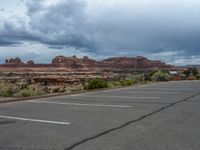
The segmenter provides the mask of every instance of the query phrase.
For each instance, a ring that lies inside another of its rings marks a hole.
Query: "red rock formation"
[[[34,65],[34,61],[33,60],[29,60],[28,62],[27,60],[27,65]]]
[[[20,58],[18,57],[15,58],[7,59],[5,61],[6,64],[14,64],[18,65],[19,64],[23,64]]]
[[[158,68],[165,69],[174,68],[170,65],[168,65],[164,62],[160,61],[153,61],[141,56],[135,57],[117,57],[111,58],[101,61],[96,61],[85,56],[82,58],[78,58],[75,56],[71,57],[59,56],[58,56],[53,59],[51,64],[36,64],[31,60],[26,63],[26,64],[22,62],[20,58],[11,59],[7,59],[5,64],[0,65],[0,70],[9,70],[9,66],[11,71],[12,70],[16,69],[15,70],[36,71],[50,71],[54,72],[59,71],[69,71],[67,72],[74,71],[101,71],[99,72],[106,71],[136,71],[136,70],[140,71],[144,71],[154,69],[160,69]]]
[[[119,57],[111,58],[101,61],[98,62],[94,60],[90,59],[86,56],[85,56],[82,58],[77,58],[76,56],[70,57],[59,56],[54,59],[53,58],[52,64],[56,64],[62,66],[74,68],[90,67],[94,67],[103,69],[107,68],[116,69],[127,69],[150,68],[170,68],[171,66],[161,61],[152,61],[147,59],[147,58],[140,56],[134,58],[128,57]]]
[[[105,60],[100,63],[102,66],[107,67],[112,66],[112,68],[129,69],[148,68],[168,68],[172,67],[170,65],[166,65],[164,62],[158,61],[152,61],[147,59],[147,58],[140,56],[134,58],[128,57],[120,57],[110,58]]]
[[[76,56],[68,57],[60,56],[58,56],[52,60],[52,64],[65,67],[70,67],[74,68],[72,67],[76,68],[80,67],[80,68],[82,67],[86,67],[94,65],[97,62],[94,60],[90,59],[86,56],[85,56],[82,58],[77,58]]]

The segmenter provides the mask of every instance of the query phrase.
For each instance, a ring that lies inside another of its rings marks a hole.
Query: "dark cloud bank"
[[[37,42],[47,45],[47,47],[55,49],[67,49],[69,46],[80,51],[89,53],[100,56],[133,55],[141,54],[154,56],[159,58],[159,54],[164,58],[163,54],[168,54],[172,53],[171,58],[165,59],[172,62],[176,59],[181,58],[195,58],[194,56],[199,57],[200,53],[200,16],[200,2],[196,1],[182,0],[167,0],[160,1],[150,0],[129,0],[125,1],[121,0],[112,0],[109,2],[104,1],[95,3],[95,0],[63,0],[51,5],[47,5],[46,1],[36,0],[28,0],[26,3],[27,10],[26,19],[19,19],[21,18],[3,20],[2,24],[0,27],[0,46],[9,46],[14,45],[19,46],[24,42]]]

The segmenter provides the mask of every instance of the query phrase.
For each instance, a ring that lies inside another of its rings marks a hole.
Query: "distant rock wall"
[[[52,64],[54,64],[67,67],[81,67],[88,66],[92,66],[96,64],[96,61],[88,58],[89,57],[85,56],[82,58],[77,58],[76,56],[68,57],[62,56],[58,56],[56,57],[52,60]]]
[[[76,56],[68,57],[62,56],[58,56],[53,59],[51,64],[36,64],[31,60],[27,61],[27,63],[23,63],[19,57],[15,58],[7,59],[4,64],[0,65],[0,70],[2,66],[3,67],[12,67],[13,69],[17,67],[23,69],[31,71],[32,70],[46,70],[53,71],[57,70],[68,71],[103,71],[107,70],[109,71],[122,70],[120,71],[127,70],[138,70],[159,69],[169,69],[173,67],[174,66],[168,65],[164,62],[160,61],[153,61],[141,56],[133,57],[117,57],[106,59],[101,61],[97,61],[89,58],[86,55],[82,58],[77,58]]]
[[[111,58],[101,61],[97,61],[87,58],[89,57],[77,58],[76,56],[70,57],[59,56],[54,59],[53,58],[52,64],[56,64],[61,66],[72,67],[93,67],[102,68],[106,68],[127,69],[136,68],[134,69],[141,68],[170,68],[171,66],[166,64],[165,62],[159,61],[152,61],[147,59],[147,58],[140,56],[132,58],[130,57],[117,57]]]

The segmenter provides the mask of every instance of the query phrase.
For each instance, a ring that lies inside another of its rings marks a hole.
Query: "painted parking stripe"
[[[68,122],[60,122],[54,121],[44,120],[32,119],[26,118],[16,117],[10,116],[0,115],[0,118],[8,119],[17,120],[26,121],[33,122],[44,123],[55,124],[64,125],[68,125],[72,123]]]
[[[126,93],[131,93],[138,94],[136,93],[141,94],[178,94],[181,92],[171,92],[157,91],[130,91]]]
[[[78,103],[74,103],[60,102],[56,102],[44,101],[40,101],[34,100],[36,101],[28,101],[26,102],[36,103],[51,104],[64,105],[68,105],[81,106],[96,107],[109,107],[124,108],[129,108],[133,106],[121,105],[112,105],[98,104],[88,104]]]
[[[182,88],[178,87],[177,88],[165,87],[154,87],[150,88],[143,89],[148,91],[149,90],[154,90],[163,91],[167,90],[172,91],[192,91],[193,89],[186,88]]]
[[[150,96],[146,97],[142,97],[128,96],[116,96],[108,95],[104,96],[102,95],[97,95],[93,96],[93,95],[82,94],[79,94],[75,95],[71,95],[71,97],[89,97],[94,98],[98,97],[103,98],[118,98],[133,99],[160,99],[160,97],[148,97]]]

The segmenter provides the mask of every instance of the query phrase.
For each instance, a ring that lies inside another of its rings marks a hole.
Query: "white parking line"
[[[140,93],[145,94],[178,94],[181,92],[172,92],[158,91],[130,91],[126,93],[142,94]]]
[[[71,97],[76,97],[77,96],[81,97],[79,96],[84,97],[89,97],[94,98],[98,97],[103,98],[120,98],[124,99],[122,98],[129,99],[160,99],[160,97],[148,97],[150,96],[146,97],[142,97],[128,96],[117,96],[107,95],[105,96],[101,95],[97,95],[93,96],[93,95],[82,94],[78,94],[76,95],[71,95]]]
[[[0,115],[0,118],[10,119],[15,120],[27,121],[34,122],[47,123],[52,124],[67,125],[71,124],[72,123],[66,122],[59,122],[55,121],[43,120],[34,119],[24,118],[17,117],[9,116]]]
[[[118,108],[116,107],[121,108],[129,108],[133,106],[121,105],[112,105],[98,104],[89,104],[75,103],[70,103],[56,102],[43,101],[31,100],[33,101],[28,101],[26,102],[37,103],[52,104],[63,105],[67,105],[82,106],[97,107],[115,107]]]
[[[161,91],[168,91],[166,90],[173,91],[190,91],[194,89],[184,88],[176,87],[178,88],[164,87],[154,87],[150,88],[143,89],[145,90],[158,90],[158,92]]]

